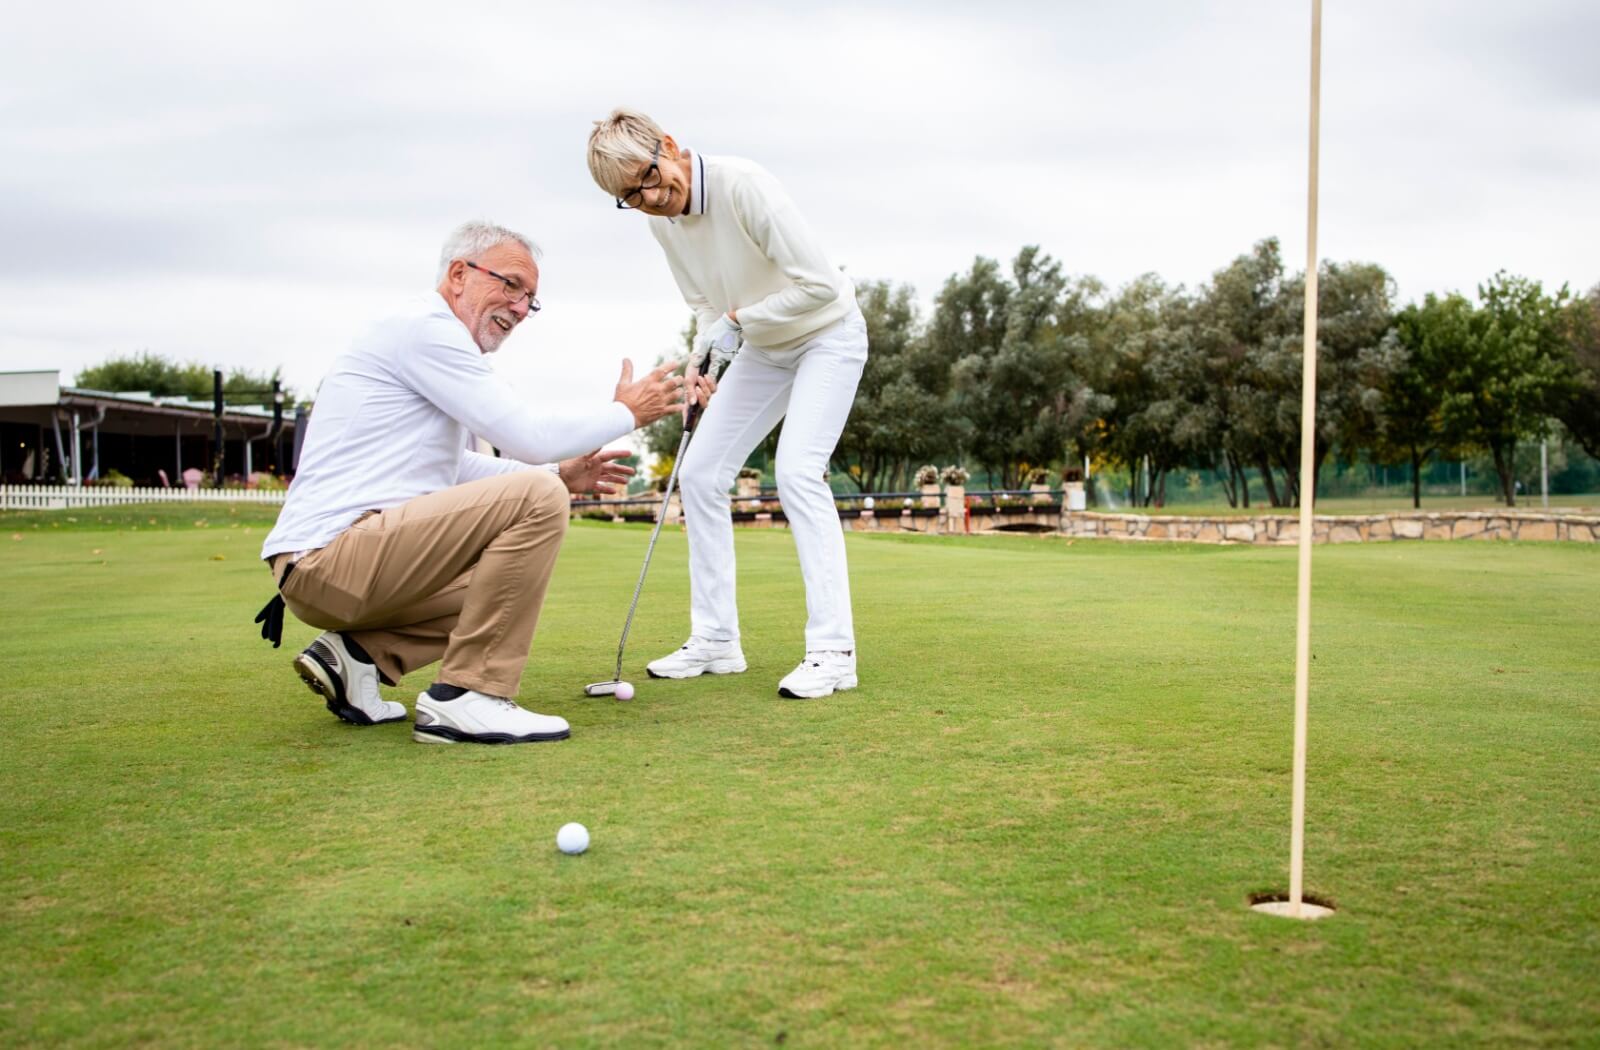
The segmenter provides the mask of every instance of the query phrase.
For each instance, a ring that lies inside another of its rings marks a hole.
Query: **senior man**
[[[332,364],[321,385],[289,497],[262,550],[280,593],[262,612],[263,635],[279,645],[284,605],[302,621],[325,631],[293,661],[298,673],[337,717],[360,726],[402,721],[406,708],[381,696],[379,686],[443,658],[436,679],[416,700],[413,738],[420,742],[528,743],[569,737],[567,721],[527,710],[513,702],[569,515],[569,492],[612,492],[634,471],[617,462],[626,451],[590,451],[681,408],[685,383],[665,364],[636,382],[626,359],[612,402],[549,412],[533,412],[484,360],[518,324],[539,310],[537,249],[526,237],[496,225],[469,222],[452,233],[441,253],[437,290],[374,326]],[[509,458],[486,456],[467,448],[470,434],[486,440]]]

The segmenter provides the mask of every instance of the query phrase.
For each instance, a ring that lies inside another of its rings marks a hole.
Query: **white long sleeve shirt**
[[[534,415],[518,393],[492,370],[466,328],[437,293],[431,293],[373,327],[332,364],[319,389],[295,476],[279,519],[263,545],[262,557],[324,547],[367,510],[382,510],[450,486],[589,452],[634,430],[633,412],[620,402],[576,408],[564,413]],[[466,450],[469,432],[487,440],[510,459],[499,459]]]
[[[851,312],[855,304],[855,285],[830,261],[790,197],[772,175],[750,160],[694,154],[691,159],[690,207],[684,216],[650,218],[650,230],[663,248],[675,281],[703,331],[720,316],[736,309],[744,340],[761,349],[780,352],[796,347]]]

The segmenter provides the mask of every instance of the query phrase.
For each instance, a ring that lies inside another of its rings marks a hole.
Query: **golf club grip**
[[[689,432],[693,431],[706,404],[702,399],[690,407],[684,429]],[[726,364],[712,377],[714,381],[720,382],[721,375],[726,371]]]

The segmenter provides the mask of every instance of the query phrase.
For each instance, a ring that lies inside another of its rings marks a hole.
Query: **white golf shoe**
[[[456,699],[445,701],[436,699],[426,691],[419,695],[415,707],[414,741],[425,743],[450,743],[513,744],[560,740],[570,737],[570,728],[566,719],[530,712],[507,698],[488,695],[469,690]]]
[[[646,668],[652,678],[683,679],[696,677],[706,673],[715,674],[742,673],[748,668],[737,640],[719,642],[691,636],[685,644],[673,653],[649,663]]]
[[[375,665],[355,660],[339,632],[324,632],[294,659],[294,668],[312,691],[324,697],[328,710],[344,721],[358,725],[373,725],[404,720],[407,712],[401,703],[383,700],[379,690],[379,676]]]
[[[795,670],[781,680],[778,692],[781,697],[795,699],[824,697],[839,691],[855,688],[858,684],[854,651],[808,651],[804,659]]]

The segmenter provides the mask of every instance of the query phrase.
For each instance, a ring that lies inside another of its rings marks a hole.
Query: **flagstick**
[[[1312,0],[1309,165],[1307,217],[1307,260],[1305,278],[1303,375],[1301,444],[1298,585],[1290,881],[1289,901],[1258,905],[1257,910],[1298,919],[1316,919],[1332,913],[1330,909],[1303,902],[1303,874],[1305,779],[1307,744],[1311,575],[1315,473],[1315,432],[1318,282],[1318,257],[1317,250],[1321,32],[1322,0]]]

